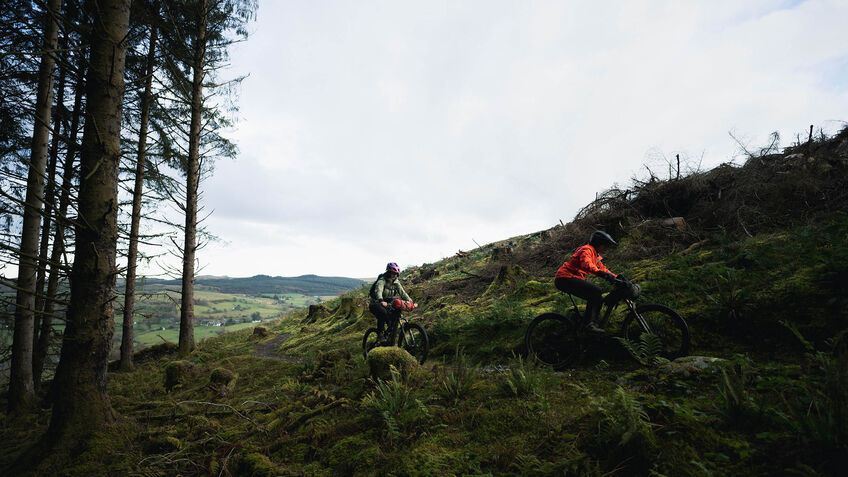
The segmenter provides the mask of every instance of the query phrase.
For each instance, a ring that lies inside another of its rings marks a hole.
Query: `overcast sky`
[[[785,147],[813,124],[833,133],[848,119],[848,50],[845,25],[848,1],[551,1],[301,1],[261,0],[250,39],[232,51],[232,75],[250,74],[241,87],[239,122],[232,135],[241,150],[238,159],[218,162],[214,176],[202,185],[210,230],[225,240],[200,250],[201,274],[238,276],[315,274],[360,277],[376,276],[390,260],[404,267],[433,261],[498,240],[550,228],[561,220],[567,222],[599,192],[616,184],[627,186],[647,162],[657,172],[668,173],[662,158],[681,157],[706,169],[734,159],[739,149],[729,132],[752,146],[763,146],[772,130],[780,132]]]

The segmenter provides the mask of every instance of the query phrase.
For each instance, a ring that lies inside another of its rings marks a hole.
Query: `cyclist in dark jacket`
[[[390,330],[388,335],[385,332],[387,324],[392,324],[396,322],[399,311],[390,306],[390,302],[395,298],[400,298],[406,301],[412,301],[408,294],[403,288],[398,278],[400,271],[399,267],[396,263],[392,262],[386,265],[386,270],[376,282],[370,298],[371,300],[369,309],[376,318],[378,323],[378,336],[380,341],[384,341],[387,336],[391,336],[393,330]]]
[[[619,277],[615,275],[602,263],[602,254],[608,247],[617,245],[610,235],[598,229],[592,233],[588,244],[578,247],[570,259],[563,264],[556,273],[554,283],[557,289],[584,299],[587,301],[586,313],[590,318],[589,328],[594,331],[604,331],[597,325],[602,299],[602,292],[600,287],[585,280],[586,276],[591,274],[596,275],[614,284]]]

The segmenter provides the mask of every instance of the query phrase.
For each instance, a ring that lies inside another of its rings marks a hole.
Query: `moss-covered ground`
[[[718,475],[835,474],[846,455],[846,355],[826,348],[825,340],[845,317],[845,295],[837,278],[844,272],[848,215],[837,214],[815,227],[801,227],[735,242],[711,241],[659,260],[617,263],[612,253],[607,262],[643,285],[644,299],[676,306],[691,323],[695,353],[726,358],[724,363],[701,371],[643,367],[610,348],[570,369],[558,371],[537,367],[522,356],[522,334],[534,314],[569,306],[544,278],[517,274],[497,290],[488,285],[479,296],[451,295],[427,296],[428,290],[469,276],[443,274],[439,280],[416,287],[423,306],[409,316],[427,327],[432,341],[432,359],[405,378],[374,382],[359,349],[361,336],[374,320],[361,305],[309,321],[305,310],[290,314],[269,328],[272,336],[259,338],[249,328],[207,340],[183,363],[169,353],[141,363],[133,373],[111,373],[109,393],[119,420],[83,444],[76,462],[53,469],[48,458],[38,472],[68,475],[497,475]],[[47,428],[48,412],[11,421],[4,415],[0,465],[6,466]],[[254,355],[257,344],[285,334],[277,353],[299,360],[268,359]],[[482,275],[489,265],[484,258],[462,264],[462,271]],[[364,299],[365,289],[352,292],[347,298]],[[331,312],[342,300],[327,303]],[[780,350],[773,360],[764,355]]]

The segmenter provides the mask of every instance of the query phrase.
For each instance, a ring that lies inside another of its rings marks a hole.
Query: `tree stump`
[[[419,276],[421,280],[428,280],[435,277],[439,275],[439,271],[432,267],[425,267],[421,269]]]
[[[526,276],[526,272],[518,265],[505,265],[501,266],[497,275],[483,295],[486,296],[504,291],[517,285],[518,279]]]
[[[343,297],[339,306],[333,314],[336,318],[340,319],[347,318],[352,319],[360,317],[363,314],[365,307],[363,300],[350,297]]]
[[[323,305],[319,304],[315,305],[309,305],[308,312],[306,317],[303,321],[304,324],[309,324],[314,323],[318,320],[330,316],[330,310]]]
[[[210,388],[216,391],[219,396],[225,397],[231,394],[235,387],[237,379],[237,375],[230,370],[223,368],[215,368],[210,375],[209,384]]]
[[[512,249],[508,247],[496,247],[492,249],[492,253],[491,257],[493,261],[503,261],[509,259],[512,255]]]
[[[322,375],[326,374],[327,370],[333,368],[339,363],[347,364],[352,357],[350,351],[343,349],[334,349],[326,352],[319,350],[317,354],[314,375]]]
[[[188,361],[180,360],[170,362],[165,368],[165,381],[164,385],[166,390],[169,391],[179,386],[184,385],[187,380],[193,377],[196,373],[196,368],[194,364]]]

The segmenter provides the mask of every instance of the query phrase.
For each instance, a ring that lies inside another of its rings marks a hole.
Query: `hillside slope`
[[[433,347],[429,362],[386,379],[373,379],[360,350],[362,333],[375,322],[364,306],[367,285],[323,305],[291,313],[267,332],[246,330],[203,341],[189,358],[179,361],[168,344],[154,347],[137,356],[137,371],[112,374],[109,391],[120,420],[83,446],[71,465],[45,456],[37,472],[67,475],[502,475],[839,475],[848,456],[848,354],[845,340],[848,311],[848,130],[836,136],[794,149],[670,181],[651,180],[602,194],[569,224],[491,244],[406,271],[403,278],[420,307],[408,316],[426,327]],[[643,285],[643,301],[664,303],[681,311],[693,330],[693,352],[725,359],[704,369],[688,364],[642,366],[629,358],[611,337],[574,367],[556,372],[525,360],[522,337],[528,323],[537,313],[568,308],[569,302],[550,283],[555,270],[596,227],[610,231],[622,245],[607,255],[605,263]],[[47,414],[32,414],[10,424],[3,415],[0,468],[5,468],[46,428]]]
[[[286,277],[262,275],[258,275],[251,277],[236,277],[238,278],[208,276],[196,278],[195,285],[203,289],[208,289],[229,294],[281,294],[292,293],[316,296],[331,296],[339,294],[360,286],[362,281],[354,278],[340,277],[326,277],[314,275],[304,275],[296,277]],[[161,279],[145,279],[145,285],[169,285],[180,286],[181,280],[177,279],[171,280]]]
[[[566,299],[551,285],[555,271],[596,228],[610,232],[621,244],[607,253],[605,264],[638,282],[644,290],[640,301],[661,303],[679,309],[692,326],[695,349],[703,351],[726,348],[769,352],[798,341],[780,321],[794,322],[805,335],[820,342],[845,327],[848,281],[848,128],[835,137],[800,147],[811,156],[790,148],[782,154],[753,157],[740,167],[727,165],[674,180],[637,182],[630,190],[610,189],[582,210],[574,221],[562,226],[494,243],[433,263],[407,269],[402,277],[421,308],[416,312],[432,336],[436,355],[451,354],[457,343],[480,359],[497,362],[522,351],[523,324],[532,316],[545,311],[567,309]],[[339,321],[337,316],[328,319],[331,328],[300,329],[301,348],[289,348],[298,352],[353,342],[350,335],[362,332],[368,323]],[[365,288],[349,296],[364,298]]]

